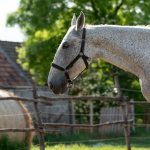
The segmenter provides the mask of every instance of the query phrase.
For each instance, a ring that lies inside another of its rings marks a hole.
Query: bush
[[[0,142],[0,150],[15,150],[20,148],[24,148],[24,149],[25,150],[29,150],[29,148],[25,148],[26,147],[28,147],[27,141],[26,143],[19,143],[18,141],[12,142],[10,140],[7,134],[3,134],[1,137]]]
[[[111,84],[107,84],[103,82],[101,82],[101,74],[98,72],[94,72],[89,73],[88,71],[81,76],[76,79],[76,83],[70,91],[69,95],[85,95],[102,96],[106,96],[113,97],[116,95],[114,90],[115,86],[116,85]],[[99,116],[101,108],[104,107],[118,106],[117,103],[118,102],[102,101],[98,101],[96,100],[91,102],[93,102],[93,111],[94,115],[93,119],[94,124],[100,123],[99,122]],[[83,101],[75,101],[74,104],[75,114],[89,114],[90,112],[90,101],[86,101],[82,100]],[[89,123],[89,121],[90,117],[85,115],[86,116],[76,116],[76,119],[78,123]]]

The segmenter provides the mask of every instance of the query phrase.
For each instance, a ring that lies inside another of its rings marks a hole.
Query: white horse
[[[84,51],[84,55],[87,56],[86,60],[89,65],[93,59],[102,59],[120,68],[132,73],[137,76],[140,80],[141,90],[145,98],[150,102],[150,27],[132,26],[126,26],[104,25],[87,25],[86,30],[85,42]],[[85,18],[82,11],[76,22],[75,16],[74,14],[71,24],[71,26],[68,31],[61,43],[58,49],[53,61],[54,65],[51,67],[50,72],[48,78],[48,84],[51,90],[56,94],[63,94],[68,92],[68,86],[67,77],[64,72],[62,68],[66,68],[71,62],[80,52],[81,43],[85,39],[82,39],[83,29]],[[81,71],[85,69],[86,65],[81,56],[68,70],[68,75],[70,79],[70,83]]]

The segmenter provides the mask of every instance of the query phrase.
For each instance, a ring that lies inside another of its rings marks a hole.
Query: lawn
[[[105,137],[105,139],[98,136],[100,135],[96,134],[92,134],[92,135],[86,133],[82,134],[84,133],[80,134],[63,136],[57,135],[48,135],[45,137],[46,145],[46,150],[127,150],[125,139],[124,137],[114,136]],[[150,150],[150,131],[148,131],[143,128],[144,129],[138,128],[136,128],[136,132],[135,133],[131,133],[130,139],[131,145],[131,149],[134,150]],[[30,150],[39,150],[39,146],[35,146]],[[35,143],[33,144],[37,144],[39,143]]]
[[[120,135],[109,135],[101,137],[96,130],[92,135],[90,132],[86,131],[82,130],[84,131],[81,131],[76,134],[59,135],[51,134],[45,134],[45,140],[46,150],[127,150],[126,144],[125,141],[125,137]],[[136,132],[132,132],[130,136],[131,149],[134,150],[150,150],[150,131],[146,130],[144,129],[146,128],[136,128]],[[10,142],[8,137],[7,136],[3,136],[0,141],[0,150],[29,150],[28,146],[24,143],[20,144],[21,143],[12,143]],[[33,141],[33,145],[31,149],[30,147],[30,150],[39,150],[39,145],[38,138],[36,135]]]
[[[100,144],[102,145],[98,146],[98,144],[94,146],[95,145],[91,146],[89,146],[82,144],[78,145],[78,144],[69,145],[61,144],[63,145],[48,146],[47,145],[46,150],[127,150],[127,148],[124,144],[124,146],[114,146],[107,144],[109,145],[103,145],[101,142]],[[149,147],[145,148],[147,147],[140,147],[132,146],[132,150],[148,150],[150,149]],[[36,147],[36,146],[31,149],[32,150],[39,150],[39,147]]]

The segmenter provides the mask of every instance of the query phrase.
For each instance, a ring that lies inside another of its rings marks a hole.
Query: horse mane
[[[87,24],[87,22],[85,26],[87,29],[87,27],[91,28],[92,27],[103,27],[107,26],[114,27],[129,27],[140,28],[138,27],[142,28],[146,28],[150,29],[150,25],[137,25],[133,26],[127,25],[115,25],[103,24],[97,25],[91,24]]]

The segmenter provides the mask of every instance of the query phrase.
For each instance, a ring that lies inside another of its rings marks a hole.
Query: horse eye
[[[63,45],[63,49],[67,49],[69,46],[69,45],[66,41]]]

